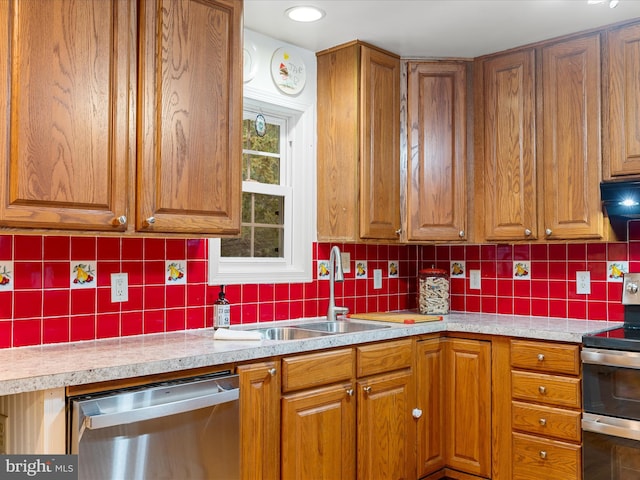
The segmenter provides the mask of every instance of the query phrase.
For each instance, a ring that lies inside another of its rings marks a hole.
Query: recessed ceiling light
[[[287,9],[285,13],[290,19],[299,22],[313,22],[319,20],[324,17],[325,13],[324,11],[316,7],[312,6],[298,6]]]

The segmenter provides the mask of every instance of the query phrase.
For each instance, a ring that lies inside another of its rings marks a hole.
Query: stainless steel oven
[[[226,373],[211,375],[164,383],[82,396],[69,399],[69,453],[78,454],[79,479],[104,480],[180,479],[184,480],[239,479],[240,462],[239,425],[239,376]]]
[[[583,376],[584,410],[582,422],[583,434],[583,480],[623,480],[640,478],[640,352],[621,351],[596,348],[584,348],[582,352],[583,368]]]
[[[624,279],[623,296],[625,319],[622,327],[583,337],[584,348],[581,353],[583,373],[583,401],[584,407],[582,423],[583,437],[583,480],[623,480],[640,479],[640,274],[626,274]]]

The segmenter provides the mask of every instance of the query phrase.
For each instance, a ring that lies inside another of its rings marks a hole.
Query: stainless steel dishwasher
[[[239,417],[239,376],[225,373],[70,398],[68,402],[69,410],[69,453],[78,454],[79,480],[206,479],[239,479],[240,462]]]

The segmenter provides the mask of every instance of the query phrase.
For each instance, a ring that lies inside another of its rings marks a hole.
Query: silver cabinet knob
[[[401,234],[402,230],[401,228],[400,228],[396,230],[395,233],[398,237]]]
[[[372,390],[373,389],[369,386],[367,386],[363,388],[363,390],[366,394],[370,394]]]
[[[276,375],[277,371],[275,368],[272,368],[268,370],[269,375],[273,377],[274,376]]]
[[[545,234],[548,236],[552,234],[553,233],[551,229],[548,228],[545,230]]]
[[[414,408],[412,412],[412,414],[413,418],[417,419],[421,417],[423,413],[423,411],[422,410],[418,408]]]
[[[636,294],[638,291],[638,285],[634,283],[631,282],[627,284],[626,288],[627,292],[631,293],[632,294]]]
[[[527,228],[524,232],[525,236],[531,236],[532,232],[531,230]]]
[[[542,426],[545,426],[547,422],[548,421],[544,418],[540,418],[539,420],[539,424]]]
[[[546,459],[547,457],[547,452],[543,450],[542,449],[539,453],[540,458],[542,459]]]
[[[350,388],[346,390],[346,394],[351,397],[352,396],[354,395],[354,389]]]
[[[465,231],[464,230],[460,230],[458,235],[459,235],[460,238],[464,238],[465,234]]]
[[[544,361],[545,358],[544,354],[540,353],[537,356],[538,361],[540,362]]]
[[[127,217],[124,215],[122,215],[117,218],[117,223],[120,225],[125,225],[127,222]]]
[[[540,394],[545,395],[546,393],[546,387],[542,386],[540,386],[539,385],[538,390]]]
[[[156,221],[155,217],[151,216],[152,217],[148,217],[146,220],[147,225],[151,225],[155,223]]]

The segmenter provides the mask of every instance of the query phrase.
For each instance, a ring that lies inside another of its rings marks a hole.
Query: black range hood
[[[612,227],[619,240],[627,240],[627,225],[629,220],[640,220],[640,180],[633,181],[611,182],[604,182],[600,184],[601,197],[603,208],[608,216]]]

